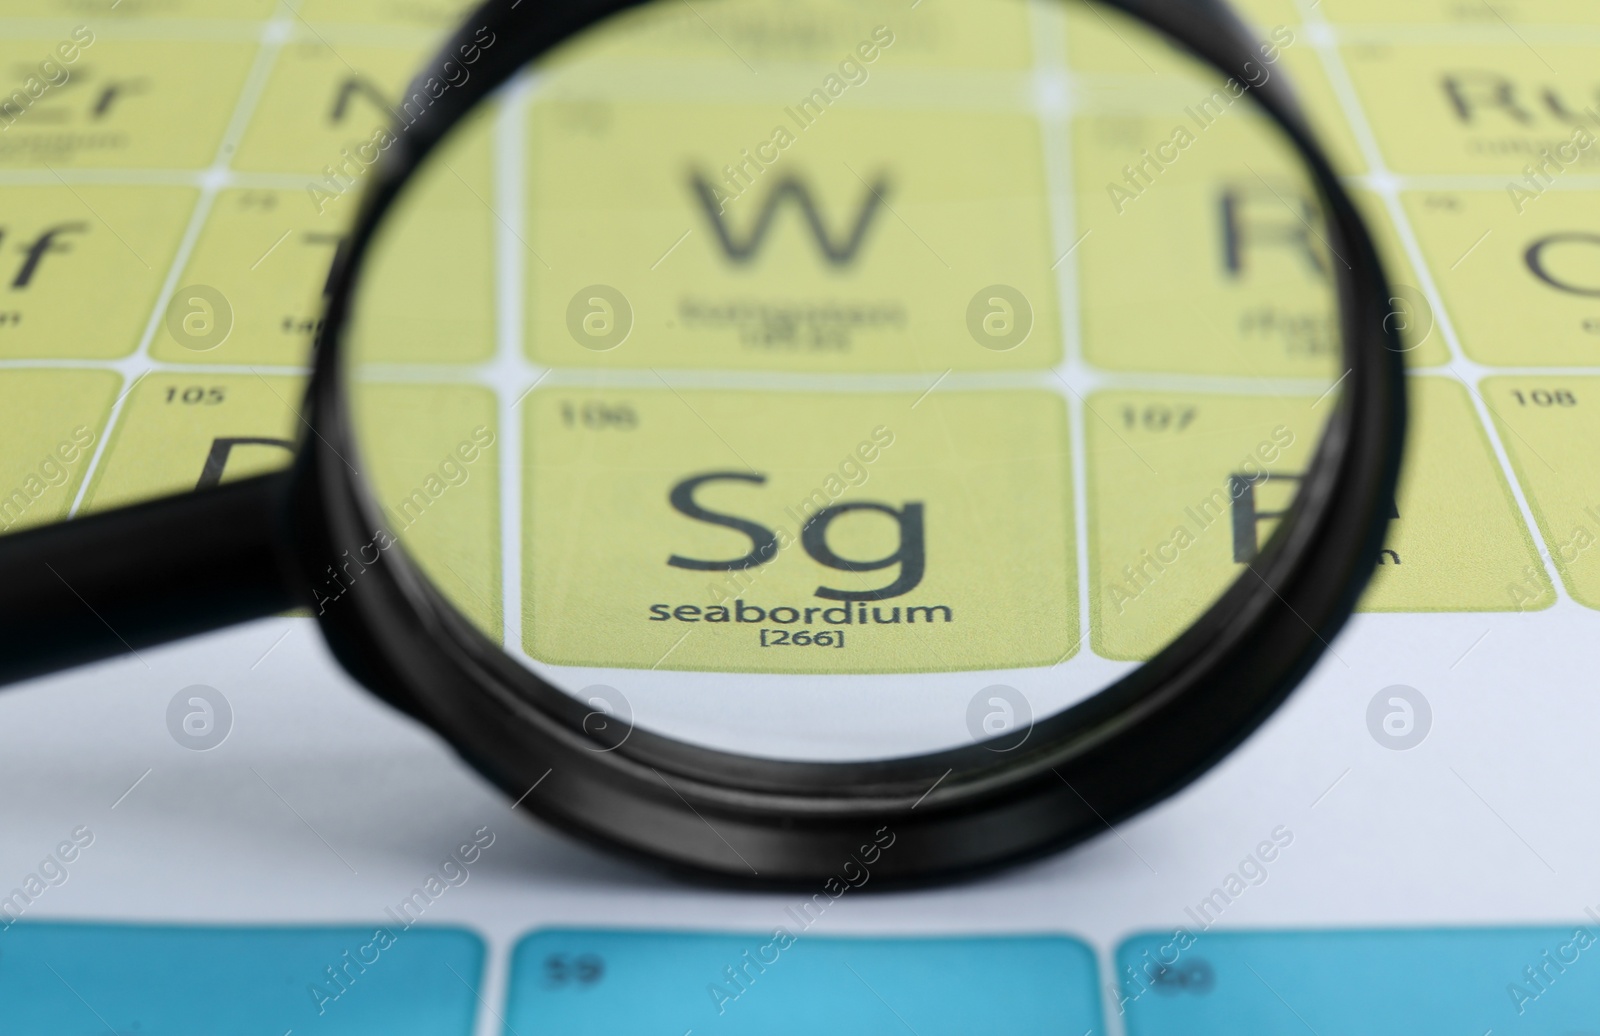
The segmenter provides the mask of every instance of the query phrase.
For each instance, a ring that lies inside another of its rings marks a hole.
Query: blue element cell
[[[514,950],[506,1034],[520,1036],[638,1033],[705,1036],[869,1036],[913,1032],[920,1036],[1082,1036],[1089,1031],[1102,1033],[1094,954],[1084,944],[1066,937],[861,938],[806,936],[799,924],[789,923],[783,930],[751,935],[599,930],[547,930],[525,937]]]
[[[446,928],[154,926],[17,922],[0,931],[0,1031],[26,1036],[186,1036],[196,1033],[327,1036],[472,1036],[484,952],[481,940],[470,932]]]
[[[1130,1036],[1317,1034],[1323,1036],[1415,1036],[1419,1033],[1534,1034],[1594,1032],[1600,1015],[1600,921],[1560,927],[1359,931],[1221,932],[1142,934],[1126,940],[1118,950],[1116,980]]]

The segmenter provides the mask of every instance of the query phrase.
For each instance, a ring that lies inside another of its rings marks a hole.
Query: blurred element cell
[[[1526,168],[1585,135],[1600,133],[1600,121],[1592,112],[1600,101],[1600,47],[1543,40],[1534,48],[1509,33],[1501,45],[1349,43],[1341,51],[1389,169],[1404,174],[1491,174],[1520,180]],[[1587,147],[1572,165],[1572,172],[1600,171],[1600,147]]]
[[[1484,380],[1483,391],[1543,539],[1546,549],[1570,595],[1581,604],[1600,610],[1600,529],[1600,376],[1552,376],[1496,377]],[[1537,587],[1521,587],[1514,597],[1532,607],[1542,602],[1530,592]]]
[[[1585,184],[1558,170],[1537,179],[1518,178],[1499,190],[1407,192],[1404,204],[1467,356],[1480,363],[1502,366],[1592,366],[1600,363],[1600,198]],[[1600,157],[1599,140],[1593,150]]]
[[[122,382],[114,372],[85,370],[7,370],[0,373],[0,441],[6,445],[0,457],[0,532],[11,532],[65,518],[78,493],[103,434],[105,423]]]
[[[1422,281],[1401,241],[1384,198],[1369,190],[1353,189],[1350,194],[1360,209],[1379,251],[1392,290],[1390,327],[1401,335],[1408,365],[1415,368],[1441,366],[1450,360],[1449,348],[1436,307],[1421,288]],[[1429,267],[1438,272],[1438,264],[1430,257]]]
[[[142,378],[128,395],[85,499],[86,509],[102,510],[167,494],[187,491],[285,467],[304,426],[298,416],[304,390],[304,379],[244,374],[184,373],[151,373]]]
[[[151,355],[162,362],[212,364],[304,365],[309,355],[311,341],[319,325],[327,274],[346,237],[340,228],[328,220],[318,218],[301,190],[235,189],[220,191],[180,278],[183,284],[206,284],[219,290],[231,305],[234,326],[225,341],[215,348],[198,352],[166,329],[158,331],[151,345]]]
[[[237,170],[306,174],[307,194],[319,213],[329,213],[329,222],[346,223],[354,219],[355,200],[372,167],[409,122],[413,122],[436,101],[432,97],[409,95],[404,90],[431,49],[425,41],[413,47],[354,45],[333,37],[321,37],[310,32],[281,50],[232,163]]]
[[[109,3],[104,0],[0,0],[0,18],[50,18],[69,19],[98,25],[104,20],[126,21],[189,20],[226,20],[242,22],[264,20],[283,8],[283,0],[117,0]]]
[[[71,35],[0,39],[0,74],[16,80],[0,82],[0,168],[99,169],[197,169],[212,165],[258,48],[252,43],[213,39],[205,43],[123,38],[88,30],[75,62],[57,65],[60,71],[42,74],[40,68]],[[27,87],[28,80],[39,78],[49,86],[35,96]]]
[[[1132,1036],[1231,1036],[1236,1033],[1362,1033],[1371,1036],[1405,1036],[1420,1032],[1515,1032],[1537,1016],[1539,1032],[1582,1033],[1600,1010],[1600,996],[1590,984],[1573,980],[1554,985],[1539,976],[1557,976],[1593,944],[1593,935],[1581,920],[1545,928],[1414,928],[1379,930],[1212,931],[1208,920],[1265,881],[1277,867],[1292,868],[1294,855],[1318,851],[1312,844],[1300,849],[1295,831],[1281,824],[1220,887],[1200,891],[1185,910],[1198,928],[1135,935],[1116,948],[1116,994],[1126,1007],[1126,1031]]]
[[[1379,566],[1360,607],[1364,611],[1434,612],[1439,611],[1514,611],[1547,607],[1553,600],[1539,555],[1486,434],[1460,381],[1450,377],[1429,376],[1410,379],[1412,427],[1394,515]]]
[[[37,186],[0,186],[0,359],[109,359],[128,355],[137,349],[199,194],[193,189],[180,187],[79,185],[58,184]]]
[[[470,1036],[480,1007],[473,991],[481,980],[485,951],[481,938],[465,930],[439,927],[228,927],[190,924],[166,926],[34,922],[30,919],[7,929],[6,969],[0,975],[0,996],[7,1005],[9,1022],[20,1032],[80,1032],[95,1026],[121,1033],[178,1032],[209,1028],[237,1031],[268,1023],[275,1031],[315,1029],[329,1036],[357,1036],[378,1031],[396,1036]],[[62,829],[73,837],[57,850],[73,862],[56,868],[63,877],[111,858],[113,837],[98,823]],[[358,959],[368,962],[356,987],[352,978],[341,984],[334,976],[352,976]]]
[[[461,22],[478,4],[475,0],[300,0],[298,14],[312,25],[353,25],[410,28],[440,33],[457,28]]]
[[[713,1026],[730,1035],[828,1033],[837,1036],[871,1036],[899,1030],[930,1036],[983,1032],[989,1036],[1037,1036],[1099,1032],[1102,1018],[1093,950],[1076,939],[1053,935],[891,938],[829,937],[806,932],[825,906],[856,887],[869,887],[878,861],[903,849],[892,832],[882,831],[857,851],[868,863],[845,857],[841,875],[820,888],[830,899],[800,899],[797,921],[778,911],[781,927],[746,934],[560,929],[536,932],[517,943],[511,965],[505,1027],[523,1036],[564,1036],[577,1032],[683,1031]],[[997,998],[984,992],[1004,986],[1008,994]]]
[[[1515,26],[1557,26],[1600,25],[1600,10],[1589,0],[1458,0],[1321,0],[1320,7],[1330,21],[1341,23],[1407,24],[1421,26],[1482,26],[1493,35],[1514,43]]]

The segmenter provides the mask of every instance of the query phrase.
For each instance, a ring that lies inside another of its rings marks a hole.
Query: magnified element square
[[[340,544],[342,561],[313,586],[319,608],[332,608],[362,577],[366,568],[397,541],[443,594],[481,629],[498,642],[502,627],[499,435],[496,397],[491,389],[472,384],[366,384],[356,396],[363,434],[376,445],[365,454],[365,471],[381,521],[352,543]]]
[[[1052,665],[1073,654],[1079,639],[1067,421],[1061,397],[1038,390],[829,393],[662,389],[605,391],[554,387],[534,391],[525,404],[524,647],[536,660],[565,665],[760,673],[912,673]]]
[[[1092,644],[1097,654],[1119,660],[1145,660],[1189,627],[1258,554],[1296,494],[1334,404],[1332,394],[1317,406],[1317,397],[1109,391],[1089,396],[1085,423],[1090,512],[1090,617]]]
[[[495,347],[496,236],[509,237],[504,223],[492,206],[493,105],[474,110],[439,147],[428,173],[414,180],[395,205],[367,262],[363,289],[356,297],[351,333],[351,349],[364,362],[459,364],[489,359]]]
[[[1010,4],[907,6],[895,0],[806,0],[699,0],[691,7],[680,4],[653,4],[626,12],[616,19],[615,29],[570,41],[548,60],[547,67],[564,71],[578,64],[600,66],[623,79],[641,66],[676,61],[685,69],[728,71],[749,91],[752,73],[770,77],[800,65],[835,64],[846,58],[871,63],[885,46],[893,47],[896,65],[922,70],[988,70],[1028,68],[1032,54],[1028,8]]]
[[[527,210],[527,318],[530,355],[548,366],[863,372],[1045,369],[1058,362],[1062,350],[1040,130],[1021,93],[1002,94],[988,111],[938,109],[964,98],[917,95],[882,71],[836,101],[802,78],[764,104],[681,103],[668,99],[546,96],[532,103],[526,152]],[[1002,284],[1023,300],[988,333],[974,334],[968,312],[980,290]]]
[[[1190,105],[1218,89],[1233,94],[1217,72],[1174,44],[1140,31],[1124,18],[1084,4],[1065,7],[1068,60],[1073,71],[1084,76],[1083,91],[1087,109],[1092,111],[1111,98],[1125,98],[1132,82],[1142,78],[1155,90],[1171,90],[1181,82],[1186,95],[1179,104]],[[1250,5],[1234,5],[1255,28],[1258,43],[1248,86],[1258,90],[1280,75],[1291,79],[1298,99],[1318,132],[1319,139],[1343,173],[1364,172],[1365,162],[1309,34],[1301,25],[1293,0],[1256,0]]]
[[[1150,115],[1093,116],[1077,120],[1074,139],[1079,231],[1091,233],[1078,252],[1085,356],[1095,366],[1113,370],[1280,377],[1323,377],[1336,365],[1339,340],[1334,277],[1344,264],[1317,197],[1295,157],[1257,114],[1219,88],[1213,92],[1164,97]]]

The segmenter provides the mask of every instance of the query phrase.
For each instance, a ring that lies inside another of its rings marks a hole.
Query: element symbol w
[[[692,181],[698,200],[728,258],[736,263],[749,263],[755,258],[785,197],[793,197],[826,260],[836,266],[846,265],[854,259],[878,209],[883,204],[888,185],[882,180],[868,186],[852,227],[842,243],[836,244],[824,224],[810,191],[804,183],[794,178],[783,179],[774,186],[744,241],[736,241],[724,220],[714,185],[696,173]]]

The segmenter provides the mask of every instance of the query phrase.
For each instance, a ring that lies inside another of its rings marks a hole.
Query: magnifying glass
[[[496,0],[480,8],[405,91],[336,269],[292,469],[0,538],[4,679],[13,680],[298,607],[312,610],[337,658],[372,692],[431,728],[520,806],[575,836],[687,872],[747,883],[818,883],[864,861],[882,882],[946,879],[1044,854],[1090,837],[1191,782],[1257,727],[1326,650],[1368,580],[1390,516],[1405,422],[1401,350],[1374,245],[1296,107],[1281,61],[1300,41],[1283,26],[1258,40],[1218,5],[1147,0],[995,0],[779,4],[757,0],[519,4]]]

